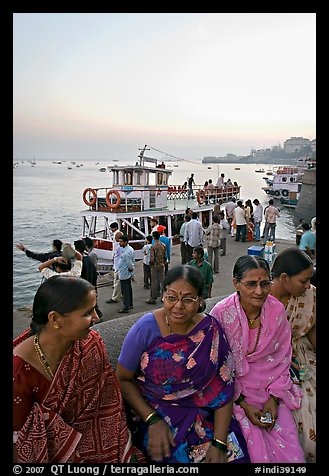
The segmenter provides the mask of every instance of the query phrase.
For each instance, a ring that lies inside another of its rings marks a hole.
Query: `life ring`
[[[109,208],[114,209],[118,208],[120,205],[121,201],[121,197],[118,191],[114,190],[110,190],[107,192],[106,199],[106,203]],[[113,205],[110,200],[110,197],[113,193],[115,195],[117,200],[116,201]]]
[[[275,196],[279,196],[280,194],[279,190],[275,190],[274,194]]]
[[[91,188],[86,188],[83,193],[83,199],[84,203],[88,206],[92,206],[95,205],[97,198],[97,194],[95,190]],[[93,196],[92,200],[87,200],[86,195],[87,197],[87,193],[91,193]]]
[[[206,195],[204,190],[201,190],[197,192],[197,200],[199,204],[200,205],[204,204]]]
[[[284,197],[288,197],[289,193],[290,192],[286,189],[283,189],[281,192],[282,196]]]

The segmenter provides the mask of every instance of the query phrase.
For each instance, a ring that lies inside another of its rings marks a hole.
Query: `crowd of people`
[[[188,208],[180,232],[181,264],[170,267],[171,249],[165,226],[153,218],[143,249],[143,286],[151,291],[147,304],[155,305],[160,297],[160,308],[147,312],[131,327],[124,340],[116,369],[112,368],[102,338],[91,327],[100,320],[102,314],[97,305],[97,258],[90,237],[75,241],[73,246],[55,239],[49,253],[33,253],[21,243],[15,245],[28,256],[41,262],[38,268],[43,278],[34,298],[30,327],[14,340],[13,444],[14,462],[23,463],[199,463],[316,463],[316,321],[315,240],[308,233],[315,235],[316,219],[310,224],[301,224],[302,233],[299,245],[288,248],[277,255],[272,266],[262,257],[245,255],[238,257],[232,268],[233,293],[217,302],[209,312],[205,312],[205,300],[211,297],[214,274],[219,272],[219,259],[226,254],[227,236],[246,242],[251,227],[252,239],[262,240],[261,223],[265,219],[263,240],[275,239],[275,224],[279,213],[271,201],[264,211],[258,199],[243,201],[232,199],[225,204],[217,203],[217,211],[208,227],[204,228],[196,213]],[[115,222],[109,224],[113,234],[113,291],[106,303],[123,303],[119,313],[129,313],[133,308],[132,282],[135,272],[134,252],[126,235]]]

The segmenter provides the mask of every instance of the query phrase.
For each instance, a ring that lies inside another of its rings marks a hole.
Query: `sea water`
[[[93,161],[63,161],[56,163],[46,160],[37,160],[35,166],[26,160],[22,161],[16,159],[17,165],[13,170],[13,309],[31,305],[36,291],[41,282],[41,275],[38,269],[40,262],[26,257],[24,253],[16,249],[15,244],[21,242],[30,250],[38,252],[50,251],[53,239],[57,239],[71,243],[81,237],[81,219],[79,212],[86,209],[82,196],[84,189],[88,187],[95,188],[110,187],[112,183],[112,172],[100,172],[99,168],[117,165],[134,165],[137,159],[115,162],[110,160],[101,162]],[[230,178],[232,182],[236,181],[241,186],[240,196],[243,201],[258,198],[262,205],[266,206],[270,197],[261,188],[265,186],[265,174],[254,172],[260,168],[267,170],[273,167],[266,164],[206,164],[183,161],[172,162],[166,161],[166,167],[173,172],[168,185],[182,185],[193,172],[196,185],[202,185],[211,178],[214,184],[221,173],[225,173],[225,180]],[[281,206],[280,201],[274,201],[280,210],[280,217],[277,222],[276,237],[280,239],[295,240],[295,229],[292,210]]]

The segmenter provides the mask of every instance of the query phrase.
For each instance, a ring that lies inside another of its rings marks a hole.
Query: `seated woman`
[[[239,422],[246,440],[250,457],[252,463],[305,463],[304,455],[298,439],[297,429],[291,411],[300,407],[302,393],[298,386],[293,384],[290,378],[289,369],[292,354],[291,345],[291,331],[286,316],[284,306],[274,297],[270,295],[271,283],[269,266],[266,260],[257,256],[240,256],[233,267],[233,282],[236,292],[215,305],[210,313],[220,321],[228,340],[235,360],[236,374],[233,414]]]
[[[106,348],[99,334],[90,328],[99,319],[95,311],[96,301],[96,293],[92,284],[79,277],[57,275],[45,280],[34,297],[31,329],[25,331],[14,340],[13,363],[14,375],[13,392],[14,412],[13,424],[14,462],[25,463],[112,463],[145,462],[142,453],[132,446],[118,381],[108,359]]]
[[[271,293],[282,302],[286,309],[289,323],[291,327],[293,356],[297,360],[300,385],[303,391],[302,406],[292,412],[298,429],[301,445],[304,450],[306,462],[311,463],[316,463],[316,287],[310,284],[314,274],[313,260],[304,252],[298,248],[292,247],[286,249],[277,255],[271,271],[273,282],[271,288]]]
[[[123,396],[128,405],[133,409],[135,423],[137,428],[136,443],[149,457],[151,461],[170,463],[186,463],[204,461],[208,463],[249,462],[245,442],[238,424],[232,417],[232,400],[234,388],[234,370],[232,354],[220,325],[212,316],[203,313],[205,306],[203,296],[203,278],[195,267],[178,265],[169,270],[164,281],[163,308],[144,315],[130,329],[124,341],[118,361],[117,372]]]

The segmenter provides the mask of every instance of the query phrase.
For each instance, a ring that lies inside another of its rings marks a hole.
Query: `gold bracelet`
[[[215,438],[213,438],[213,440],[222,445],[225,445],[227,448],[227,442],[225,442],[219,439]]]
[[[158,412],[155,411],[151,413],[150,413],[144,421],[146,424],[152,417],[153,416]]]

